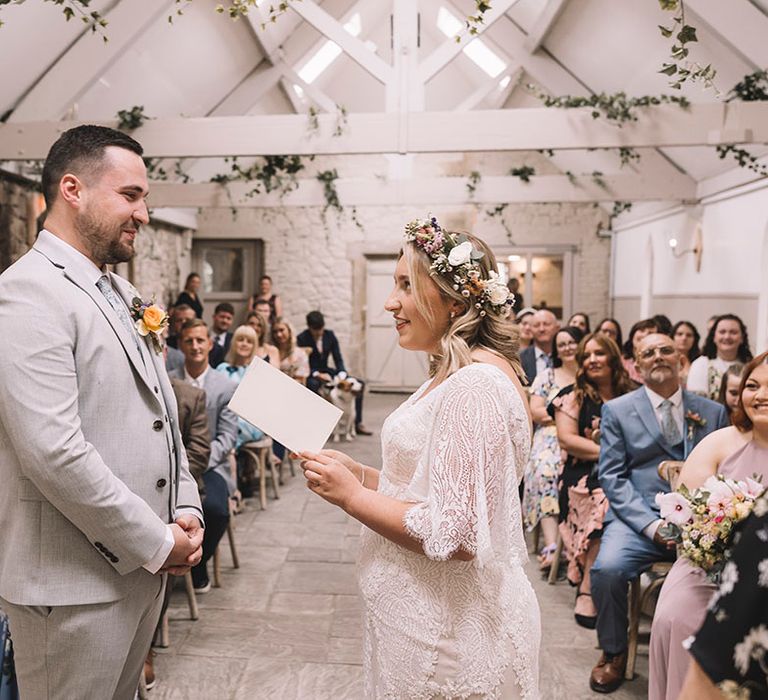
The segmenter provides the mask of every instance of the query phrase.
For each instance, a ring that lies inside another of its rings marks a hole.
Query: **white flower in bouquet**
[[[693,511],[687,498],[678,492],[666,493],[658,493],[655,500],[660,509],[661,518],[672,524],[680,526],[688,522],[693,516]]]

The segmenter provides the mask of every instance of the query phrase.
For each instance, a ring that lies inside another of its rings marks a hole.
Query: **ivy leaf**
[[[688,25],[684,25],[680,31],[677,35],[677,40],[683,44],[691,42],[697,42],[698,40],[696,35],[696,31],[695,27]]]
[[[668,76],[674,75],[677,71],[677,66],[674,64],[670,64],[664,63],[662,68],[659,72]]]
[[[668,38],[672,36],[673,30],[665,27],[661,25],[657,25],[663,37]]]
[[[659,4],[662,10],[667,11],[673,11],[678,9],[679,0],[659,0]]]

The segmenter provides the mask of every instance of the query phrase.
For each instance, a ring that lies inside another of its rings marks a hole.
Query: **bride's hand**
[[[351,498],[363,487],[351,470],[345,463],[327,454],[336,451],[330,450],[324,450],[319,453],[313,453],[305,452],[300,454],[301,460],[301,467],[307,480],[308,488],[329,502],[346,510]],[[341,453],[337,453],[348,460],[351,459]]]
[[[318,453],[342,464],[360,480],[362,472],[363,465],[344,453],[333,449],[323,449]]]

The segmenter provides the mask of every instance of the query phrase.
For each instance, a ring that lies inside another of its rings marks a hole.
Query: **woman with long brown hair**
[[[599,427],[601,410],[604,403],[637,387],[624,369],[620,349],[611,338],[599,331],[583,338],[579,345],[576,356],[577,371],[574,384],[562,392],[554,402],[556,427],[560,445],[568,454],[560,481],[560,531],[568,558],[568,581],[578,587],[575,610],[575,618],[578,624],[591,629],[595,627],[597,612],[591,598],[590,569],[597,556],[604,517],[608,508],[608,501],[597,479],[596,466],[600,452]]]

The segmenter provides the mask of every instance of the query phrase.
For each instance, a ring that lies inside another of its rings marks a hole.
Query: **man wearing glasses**
[[[597,692],[608,693],[617,689],[623,681],[627,658],[628,582],[655,562],[674,558],[674,543],[660,535],[658,529],[662,523],[654,497],[660,492],[669,492],[670,486],[658,475],[658,464],[665,460],[683,461],[705,435],[729,424],[724,406],[681,389],[679,379],[680,359],[670,336],[654,333],[643,338],[636,351],[636,366],[644,381],[644,386],[605,404],[602,411],[600,455],[598,465],[598,477],[611,507],[604,521],[604,529],[598,557],[591,571],[592,595],[598,611],[597,624],[598,640],[603,653],[590,678],[590,687]]]

